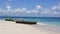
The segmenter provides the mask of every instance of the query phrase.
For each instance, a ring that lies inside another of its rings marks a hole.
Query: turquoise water
[[[44,24],[52,25],[56,25],[60,26],[60,17],[23,17],[17,18],[18,17],[12,19],[22,19],[28,21],[36,21],[37,23]],[[5,18],[0,18],[0,19],[4,19]]]
[[[60,25],[60,18],[58,17],[31,17],[29,18],[21,18],[23,19],[31,21],[38,21],[36,22],[46,24],[53,25]]]

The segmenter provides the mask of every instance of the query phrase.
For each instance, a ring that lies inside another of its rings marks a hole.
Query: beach
[[[50,32],[49,30],[49,32],[41,28],[42,29],[40,29],[33,27],[33,25],[21,24],[17,24],[14,22],[10,21],[0,20],[0,34],[60,34],[58,31],[58,33],[56,32]],[[43,27],[42,25],[41,27]],[[44,27],[45,27],[45,26],[44,25]]]

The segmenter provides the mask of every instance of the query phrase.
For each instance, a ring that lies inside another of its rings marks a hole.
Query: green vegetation
[[[17,23],[28,24],[36,24],[38,22],[31,21],[19,20],[14,20],[11,18],[7,18],[4,20],[9,21],[15,21]]]
[[[15,21],[11,18],[7,18],[4,20],[9,21]]]
[[[36,24],[36,22],[30,21],[18,20],[17,19],[16,23],[20,23],[27,24]]]

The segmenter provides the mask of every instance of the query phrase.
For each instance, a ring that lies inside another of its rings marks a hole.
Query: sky
[[[60,0],[0,0],[0,16],[15,16],[28,17],[60,17]]]

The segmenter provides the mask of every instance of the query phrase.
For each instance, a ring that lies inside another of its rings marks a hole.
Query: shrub
[[[11,18],[7,18],[4,20],[9,21],[15,21]]]

